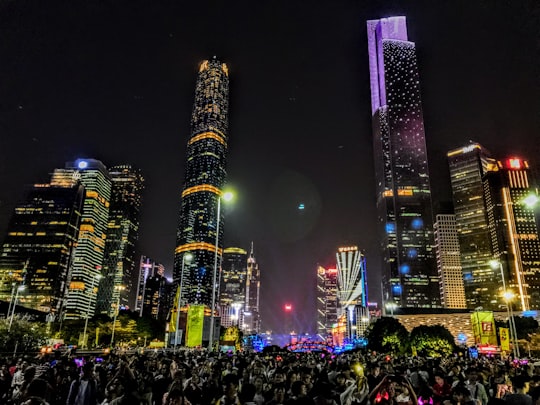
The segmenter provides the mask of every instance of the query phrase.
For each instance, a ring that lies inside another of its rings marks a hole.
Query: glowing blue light
[[[527,310],[529,311],[524,311],[522,314],[523,317],[531,317],[536,318],[538,315],[538,311],[532,310]]]
[[[400,273],[403,274],[408,274],[410,271],[410,266],[408,264],[404,264],[400,266]]]
[[[464,273],[464,279],[467,280],[472,280],[473,278],[473,277],[472,273]]]
[[[395,224],[390,222],[388,223],[386,223],[386,232],[389,233],[394,233],[395,231]]]
[[[393,285],[392,287],[392,291],[394,295],[401,295],[402,293],[402,286],[400,285]]]
[[[408,258],[414,259],[415,258],[418,256],[418,253],[416,249],[414,248],[410,248],[409,250],[408,248],[407,254]]]
[[[458,341],[462,344],[466,343],[467,339],[467,338],[466,334],[462,333],[459,333],[458,336]]]
[[[299,211],[300,210],[304,210],[305,209],[305,205],[304,203],[300,203],[298,206]]]
[[[79,169],[86,169],[88,166],[88,162],[83,160],[81,161],[79,161],[78,166]]]
[[[423,220],[420,218],[416,218],[412,220],[411,225],[414,230],[419,230],[423,228]]]

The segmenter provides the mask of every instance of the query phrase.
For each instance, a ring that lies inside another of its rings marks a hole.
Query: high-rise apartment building
[[[470,310],[481,307],[487,310],[498,310],[498,289],[500,281],[498,270],[494,270],[490,265],[492,258],[492,250],[488,227],[482,178],[485,174],[489,165],[495,162],[488,150],[479,144],[473,141],[462,147],[449,151],[447,155],[449,166],[455,216],[460,247],[460,258],[464,283],[467,306]]]
[[[104,258],[98,296],[97,312],[113,316],[117,309],[115,304],[120,303],[121,307],[128,308],[132,305],[137,286],[133,286],[134,282],[135,262],[135,245],[138,239],[140,209],[144,184],[144,179],[140,171],[128,165],[119,165],[109,169],[112,185]]]
[[[212,292],[217,289],[213,284],[214,272],[219,270],[222,250],[223,222],[223,209],[218,219],[218,200],[221,196],[226,177],[226,157],[228,137],[228,108],[229,80],[227,66],[215,58],[201,62],[198,74],[191,123],[191,134],[188,141],[185,178],[183,186],[173,274],[175,286],[179,286],[183,265],[185,265],[183,284],[187,304],[203,304],[210,307],[212,302]],[[188,253],[193,254],[193,259],[188,263],[184,263],[183,256]],[[215,269],[216,239],[218,248],[218,261]]]
[[[13,288],[24,284],[24,288],[19,294],[19,305],[45,312],[57,314],[61,313],[74,248],[78,237],[84,193],[84,188],[73,172],[57,169],[50,182],[45,184],[36,184],[28,189],[24,198],[16,207],[9,223],[6,237],[0,249],[0,300],[10,301]]]
[[[221,326],[228,327],[235,325],[243,325],[243,315],[245,302],[246,292],[247,260],[247,251],[243,249],[234,247],[224,248],[223,255],[223,260],[220,287],[220,297],[219,302],[221,318]]]
[[[537,198],[537,192],[530,179],[530,169],[527,161],[517,158],[508,158],[488,167],[488,171],[484,177],[484,190],[485,194],[489,233],[491,238],[494,258],[502,265],[497,270],[504,278],[499,286],[514,293],[516,305],[523,311],[531,309],[540,309],[540,240],[533,207],[528,205],[528,197],[532,196]],[[504,304],[503,291],[498,290],[500,306]]]
[[[244,321],[244,329],[248,332],[259,333],[261,325],[260,310],[260,297],[261,275],[258,264],[254,255],[254,250],[253,243],[252,241],[250,254],[247,263],[246,289],[245,292]]]
[[[381,248],[383,259],[382,277],[385,303],[405,307],[436,307],[440,305],[438,279],[433,253],[433,221],[430,185],[415,43],[408,40],[405,16],[367,21],[374,149],[377,187],[376,192],[379,229],[381,233]]]
[[[465,294],[462,269],[460,259],[460,251],[456,220],[454,214],[437,214],[434,226],[437,266],[440,279],[440,289],[441,303],[444,308],[466,308]]]
[[[322,266],[318,266],[317,271],[317,334],[321,341],[326,341],[332,334],[332,328],[338,321],[338,300],[337,277],[337,269],[333,268],[329,268],[327,269]]]
[[[102,162],[92,159],[79,159],[74,162],[69,162],[66,166],[67,172],[79,177],[85,189],[80,228],[76,247],[73,257],[71,276],[69,280],[65,309],[63,315],[67,319],[85,318],[93,316],[96,308],[97,296],[103,261],[108,220],[111,191],[111,180],[108,171]]]

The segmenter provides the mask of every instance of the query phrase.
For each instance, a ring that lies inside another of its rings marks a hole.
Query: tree
[[[19,352],[27,352],[36,351],[46,343],[46,328],[44,323],[33,321],[29,316],[21,316],[15,315],[9,332],[8,332],[10,320],[9,318],[0,319],[0,339],[1,351],[6,352],[14,352],[15,348]]]
[[[518,339],[528,339],[529,335],[538,331],[539,325],[538,321],[532,317],[528,317],[514,316],[514,320],[516,328],[517,336]]]
[[[410,343],[417,351],[418,355],[432,357],[442,357],[447,356],[453,353],[455,349],[455,342],[454,338],[448,329],[441,325],[433,325],[429,326],[425,325],[414,327],[410,334]]]
[[[369,350],[386,353],[402,354],[407,350],[409,338],[409,335],[405,327],[396,319],[392,317],[381,317],[367,329],[368,348]]]

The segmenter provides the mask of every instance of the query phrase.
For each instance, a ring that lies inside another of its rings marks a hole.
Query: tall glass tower
[[[433,220],[428,165],[415,43],[408,40],[405,16],[367,21],[372,112],[378,219],[383,262],[382,275],[384,304],[397,305],[403,307],[440,307],[438,277],[433,255]]]
[[[218,258],[217,269],[219,269],[222,250],[223,220],[223,210],[221,210],[218,228],[218,200],[222,193],[222,188],[226,180],[226,157],[228,137],[228,108],[229,80],[227,66],[215,58],[201,62],[198,73],[191,122],[191,135],[188,141],[185,178],[183,186],[173,274],[175,285],[179,285],[183,268],[182,292],[186,297],[186,302],[192,304],[203,304],[210,307],[212,302],[213,276],[216,245],[216,236],[218,241]],[[189,262],[183,258],[186,253],[191,253],[194,257]]]

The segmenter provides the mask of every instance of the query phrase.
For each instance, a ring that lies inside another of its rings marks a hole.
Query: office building
[[[244,321],[243,325],[246,332],[259,333],[261,325],[260,310],[260,298],[261,276],[258,264],[254,255],[254,251],[253,242],[251,244],[251,249],[249,257],[247,261],[247,270],[245,296],[244,317]]]
[[[103,261],[108,220],[111,191],[111,180],[108,171],[102,162],[92,159],[79,159],[75,161],[67,163],[66,167],[67,171],[78,177],[85,189],[80,228],[77,243],[73,257],[71,275],[69,279],[65,309],[63,315],[66,319],[73,319],[84,318],[93,316],[95,312]]]
[[[367,22],[374,150],[376,181],[376,196],[382,258],[383,298],[386,304],[402,307],[440,307],[438,277],[433,252],[433,221],[429,174],[415,43],[408,40],[406,17],[392,17]]]
[[[492,258],[492,250],[486,213],[484,193],[482,178],[486,173],[488,166],[495,162],[488,150],[478,143],[472,141],[462,147],[447,152],[452,190],[454,210],[460,247],[460,258],[462,269],[467,306],[470,310],[481,307],[487,310],[499,310],[497,296],[500,277],[490,265]]]
[[[504,292],[514,294],[514,298],[510,298],[511,304],[523,311],[531,309],[540,309],[540,245],[538,229],[535,218],[534,207],[529,204],[537,199],[537,192],[531,181],[529,164],[526,160],[515,158],[509,158],[490,165],[484,178],[484,188],[489,231],[491,239],[494,258],[503,266],[496,269],[502,276],[498,291],[499,306],[505,305]]]
[[[455,215],[451,214],[437,214],[434,226],[437,266],[440,279],[440,289],[441,303],[444,308],[466,308],[465,294],[462,269],[460,258],[460,251],[456,220]]]
[[[136,282],[136,296],[134,306],[134,311],[138,313],[141,317],[143,315],[144,297],[146,286],[146,280],[150,277],[157,275],[164,277],[165,275],[165,269],[163,265],[154,261],[150,258],[143,255],[140,259],[138,267],[138,276]]]
[[[321,341],[326,341],[331,338],[333,326],[338,323],[338,296],[337,273],[337,269],[333,268],[326,269],[325,267],[319,265],[317,269],[317,335]]]
[[[0,249],[0,301],[11,301],[13,289],[22,286],[18,296],[18,305],[53,314],[57,317],[62,308],[74,248],[78,237],[84,194],[84,188],[79,180],[71,173],[57,168],[49,183],[32,185],[26,192],[24,199],[17,205],[8,225],[7,234]]]
[[[218,203],[226,178],[226,157],[228,137],[228,105],[229,81],[227,65],[214,58],[200,63],[195,92],[195,98],[191,120],[191,133],[187,145],[186,171],[181,196],[181,204],[173,273],[174,282],[177,287],[180,283],[184,254],[191,253],[194,257],[189,263],[185,263],[185,271],[183,285],[187,303],[192,304],[203,304],[210,308],[213,300],[212,293],[218,289],[213,284],[215,271],[219,270],[221,261],[223,230],[223,214],[224,210],[220,210],[220,218],[218,218]],[[216,244],[218,248],[216,267]],[[214,297],[216,304],[219,297]]]
[[[104,258],[98,296],[97,312],[113,316],[116,310],[117,303],[124,308],[130,308],[133,304],[137,286],[134,286],[135,266],[135,246],[138,239],[140,212],[144,179],[140,171],[128,165],[119,165],[109,169],[111,180],[111,195]]]
[[[245,302],[246,292],[247,262],[247,251],[243,249],[234,247],[230,247],[223,250],[223,260],[220,287],[220,298],[219,303],[221,318],[221,326],[228,327],[235,325],[243,325],[243,315]]]

